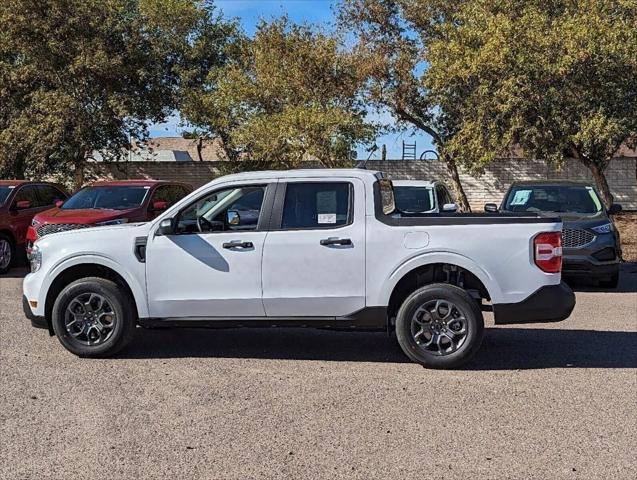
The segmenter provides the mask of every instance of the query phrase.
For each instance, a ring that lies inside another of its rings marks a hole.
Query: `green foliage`
[[[460,181],[454,154],[446,147],[456,134],[460,120],[455,109],[446,104],[443,108],[431,94],[427,81],[428,74],[427,59],[429,42],[436,36],[438,28],[447,22],[456,2],[437,0],[343,0],[340,12],[340,28],[355,34],[357,54],[362,58],[363,72],[368,80],[365,99],[381,111],[389,111],[396,121],[398,130],[414,129],[422,131],[431,136],[441,158],[446,163],[461,210],[468,211],[469,205]]]
[[[221,139],[228,158],[232,161],[249,159],[267,165],[288,168],[296,166],[303,160],[313,159],[325,166],[336,166],[350,164],[350,151],[357,145],[372,141],[375,130],[365,119],[365,111],[358,93],[361,87],[360,67],[357,57],[339,49],[339,39],[306,26],[291,24],[286,17],[268,23],[261,22],[253,39],[241,38],[236,42],[228,63],[212,70],[202,86],[190,89],[185,96],[184,117],[203,134]]]
[[[192,0],[4,0],[0,7],[0,153],[0,175],[5,176],[40,175],[75,171],[79,184],[84,163],[94,149],[103,151],[116,158],[133,137],[142,139],[147,136],[147,122],[160,122],[179,105],[179,89],[199,82],[210,68],[223,62],[227,40],[233,33],[235,25],[222,22],[208,2]]]
[[[560,163],[566,157],[577,158],[590,168],[606,203],[610,203],[611,199],[603,172],[622,143],[633,144],[637,141],[637,4],[632,0],[506,0],[482,0],[471,2],[461,2],[453,12],[453,19],[436,28],[436,37],[429,43],[427,86],[443,110],[455,109],[462,121],[448,147],[453,154],[474,169],[480,169],[513,145],[520,144],[527,155]]]

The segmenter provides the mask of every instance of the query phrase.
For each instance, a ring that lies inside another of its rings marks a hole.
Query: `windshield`
[[[602,210],[602,204],[593,187],[587,186],[554,185],[540,186],[522,186],[512,187],[506,200],[505,210],[515,212],[554,212],[565,213],[596,214]]]
[[[13,186],[8,186],[4,185],[6,186],[0,186],[0,205],[3,205],[15,187]]]
[[[61,208],[65,210],[88,209],[105,209],[122,210],[136,208],[142,204],[147,193],[151,187],[135,186],[105,186],[101,187],[88,187],[81,190],[71,197]]]
[[[394,185],[394,197],[396,206],[401,212],[410,213],[420,213],[432,211],[434,207],[433,189],[426,187],[402,186],[398,186]]]

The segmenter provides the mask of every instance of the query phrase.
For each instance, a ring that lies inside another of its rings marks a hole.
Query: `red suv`
[[[186,184],[162,181],[144,180],[128,180],[126,181],[112,181],[95,183],[80,190],[65,202],[57,204],[55,208],[46,211],[35,216],[28,231],[27,238],[30,246],[37,239],[48,234],[93,226],[114,225],[130,222],[145,222],[153,219],[158,214],[191,192],[193,188]]]
[[[43,182],[32,182],[20,180],[6,180],[0,182],[0,274],[6,273],[15,261],[17,255],[25,246],[27,231],[34,215],[50,208],[58,202],[66,200],[68,196],[61,186]]]

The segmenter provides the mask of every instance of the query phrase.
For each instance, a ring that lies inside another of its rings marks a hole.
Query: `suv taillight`
[[[534,239],[534,257],[535,263],[542,271],[549,273],[560,273],[562,266],[562,253],[561,232],[545,232],[537,235]]]

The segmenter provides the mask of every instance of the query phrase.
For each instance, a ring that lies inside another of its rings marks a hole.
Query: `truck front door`
[[[146,269],[149,309],[152,316],[158,318],[218,318],[241,317],[256,318],[265,316],[262,297],[261,263],[266,230],[262,213],[268,190],[274,192],[275,184],[246,184],[222,187],[202,196],[180,212],[174,221],[174,234],[150,236],[146,249]]]

